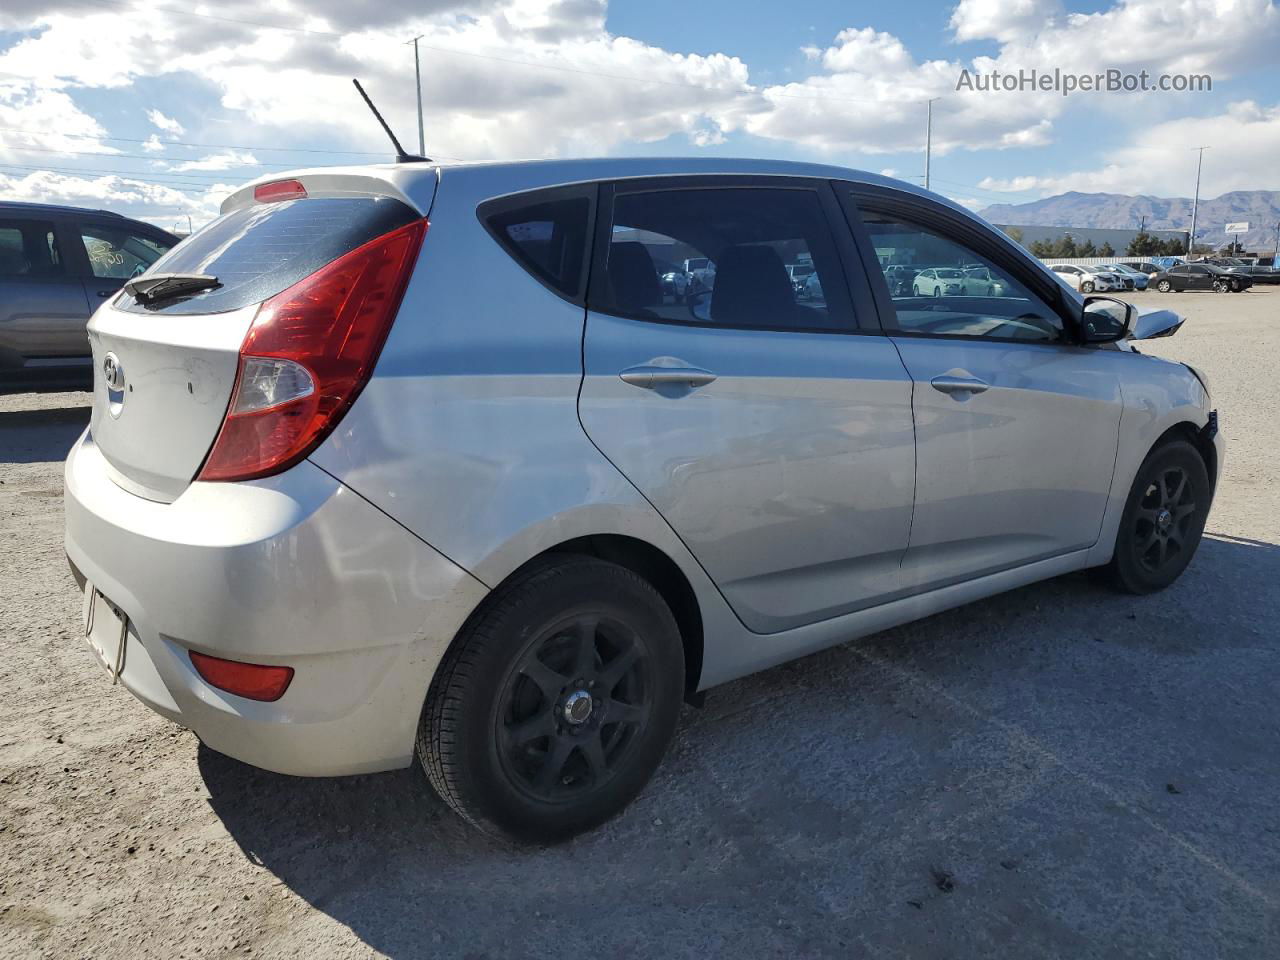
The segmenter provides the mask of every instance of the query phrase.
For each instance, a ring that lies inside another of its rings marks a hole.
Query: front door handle
[[[669,366],[650,363],[630,367],[620,372],[619,377],[626,383],[643,388],[652,389],[662,386],[683,386],[694,388],[709,384],[717,379],[717,375],[705,369],[689,365]]]
[[[931,385],[938,391],[964,399],[966,395],[982,393],[987,390],[989,386],[985,381],[972,377],[944,376],[932,378]]]

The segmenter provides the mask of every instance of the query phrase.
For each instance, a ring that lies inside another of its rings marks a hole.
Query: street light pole
[[[931,134],[932,126],[932,103],[941,98],[936,97],[928,100],[927,105],[926,151],[925,158],[924,184],[925,190],[930,189]]]
[[[1195,191],[1191,224],[1191,233],[1188,244],[1188,258],[1192,257],[1195,242],[1198,212],[1198,202],[1204,149],[1210,149],[1206,146],[1201,146],[1193,149],[1198,149],[1198,159]]]
[[[419,156],[425,156],[425,140],[423,110],[421,77],[418,41],[423,38],[422,34],[411,39],[414,48],[418,122],[419,144]]]

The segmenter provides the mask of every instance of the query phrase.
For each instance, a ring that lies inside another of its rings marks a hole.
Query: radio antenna
[[[373,114],[380,124],[395,147],[396,155],[396,162],[400,163],[423,162],[428,162],[429,158],[407,153],[362,86],[358,79],[353,78],[353,83]]]

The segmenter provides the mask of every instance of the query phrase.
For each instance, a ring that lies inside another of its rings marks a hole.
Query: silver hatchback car
[[[1121,588],[1141,593],[1167,587],[1193,558],[1223,457],[1205,380],[1193,370],[1134,350],[1134,328],[1172,332],[1115,300],[1079,297],[1009,239],[960,207],[903,183],[840,168],[759,161],[620,159],[451,166],[422,163],[304,171],[247,186],[227,199],[222,214],[102,306],[88,325],[96,372],[92,423],[66,461],[66,550],[84,588],[84,633],[110,674],[150,707],[193,730],[210,748],[273,771],[310,776],[364,773],[421,762],[437,792],[469,822],[513,840],[544,842],[571,836],[612,816],[645,786],[673,735],[681,702],[723,682],[850,639],[1045,578],[1094,567]],[[989,270],[992,294],[919,296],[885,281],[913,265]],[[656,264],[706,260],[707,288],[679,297],[664,291]],[[785,264],[812,263],[823,297],[798,298]]]

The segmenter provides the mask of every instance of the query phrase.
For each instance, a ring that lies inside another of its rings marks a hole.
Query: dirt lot
[[[1150,350],[1194,363],[1208,372],[1231,449],[1206,540],[1191,570],[1167,593],[1142,599],[1108,594],[1080,575],[1052,581],[857,642],[713,691],[703,711],[687,710],[674,750],[641,800],[608,827],[557,850],[519,851],[497,846],[465,828],[431,796],[419,770],[317,782],[265,774],[214,754],[110,684],[78,636],[80,598],[61,553],[61,459],[88,419],[86,394],[0,397],[0,955],[67,957],[287,956],[604,957],[1280,957],[1280,402],[1280,288],[1237,294],[1137,295],[1137,301],[1175,306],[1191,318],[1184,330]]]

